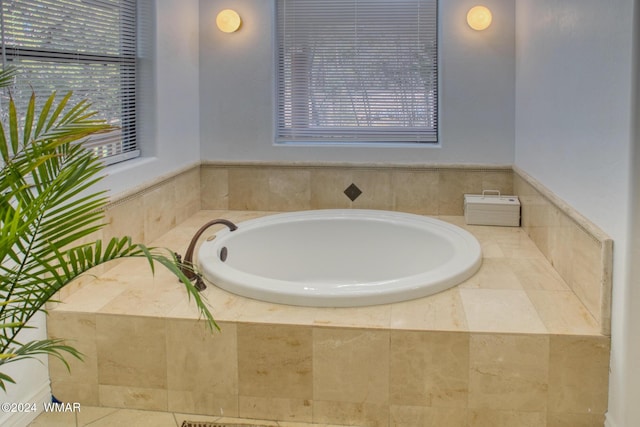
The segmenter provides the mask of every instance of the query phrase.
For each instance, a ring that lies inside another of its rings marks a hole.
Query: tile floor
[[[173,413],[112,408],[82,406],[80,411],[75,413],[44,413],[28,426],[33,427],[81,427],[85,426],[100,427],[124,426],[131,427],[180,427],[185,420],[193,422],[210,422],[235,424],[246,424],[253,423],[261,427],[342,427],[337,425],[288,422],[280,422],[261,420],[236,419],[225,417],[211,417],[200,415]]]

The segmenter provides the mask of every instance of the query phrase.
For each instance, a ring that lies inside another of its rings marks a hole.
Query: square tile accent
[[[362,191],[353,183],[347,187],[344,191],[344,193],[352,202],[356,200],[362,193]]]

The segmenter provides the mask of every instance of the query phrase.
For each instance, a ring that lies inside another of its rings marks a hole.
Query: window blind
[[[60,98],[68,91],[74,91],[72,101],[89,100],[98,117],[117,127],[113,132],[90,137],[85,146],[92,150],[108,164],[138,156],[136,124],[136,37],[137,8],[135,0],[0,0],[2,51],[3,66],[16,66],[20,72],[11,93],[17,104],[25,107],[33,89],[42,105],[54,89]]]
[[[437,0],[277,0],[277,94],[278,98],[277,127],[277,141],[284,142],[402,142],[435,143],[438,136],[438,57]]]

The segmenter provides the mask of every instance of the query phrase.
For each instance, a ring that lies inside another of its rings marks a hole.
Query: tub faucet
[[[199,292],[207,288],[200,274],[195,271],[195,267],[193,263],[193,255],[197,241],[204,231],[210,227],[217,224],[222,224],[228,227],[230,231],[234,231],[238,228],[235,224],[228,220],[224,219],[215,219],[204,224],[194,235],[189,245],[185,254],[184,259],[177,252],[175,255],[179,263],[179,267],[184,275],[191,281],[196,280],[195,286]]]

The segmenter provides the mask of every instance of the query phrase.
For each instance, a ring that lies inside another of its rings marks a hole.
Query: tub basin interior
[[[369,210],[318,210],[271,215],[239,223],[236,231],[223,230],[216,234],[216,238],[202,244],[198,256],[201,271],[208,281],[226,290],[245,296],[278,303],[319,306],[345,306],[383,304],[429,295],[455,285],[469,277],[480,267],[481,259],[480,245],[470,233],[456,226],[433,218],[397,212]],[[226,257],[223,262],[221,254],[224,250]]]

